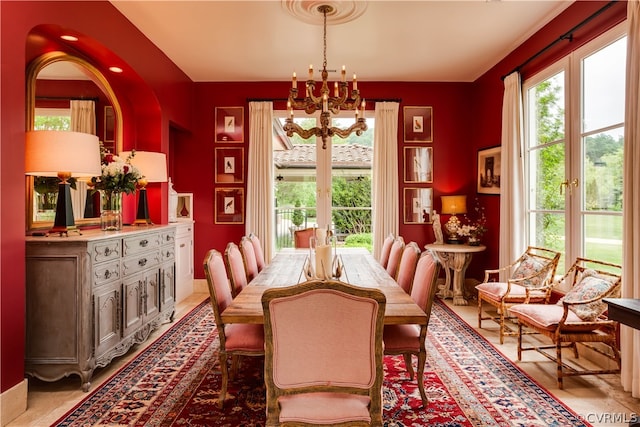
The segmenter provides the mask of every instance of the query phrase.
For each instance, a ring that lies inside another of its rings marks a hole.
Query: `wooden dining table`
[[[413,324],[420,325],[425,334],[428,319],[426,314],[373,257],[366,249],[352,248],[338,249],[338,254],[344,266],[343,273],[340,280],[356,286],[379,289],[386,296],[386,306],[384,320],[384,324]],[[306,261],[309,256],[309,250],[293,249],[282,249],[273,259],[236,297],[221,315],[223,323],[244,323],[263,324],[264,320],[261,299],[265,290],[269,288],[295,285],[306,280],[303,270]]]

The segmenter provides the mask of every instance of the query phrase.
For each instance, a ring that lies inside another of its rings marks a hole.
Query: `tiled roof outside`
[[[368,169],[372,167],[373,153],[373,148],[357,144],[337,144],[332,146],[332,162],[334,168],[347,168]],[[274,151],[274,160],[276,167],[281,169],[288,168],[315,168],[316,164],[316,146],[313,144],[294,144],[292,150]]]

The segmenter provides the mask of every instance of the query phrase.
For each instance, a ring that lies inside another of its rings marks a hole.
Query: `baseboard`
[[[5,426],[27,410],[27,403],[28,380],[25,379],[8,390],[0,394],[0,426]]]

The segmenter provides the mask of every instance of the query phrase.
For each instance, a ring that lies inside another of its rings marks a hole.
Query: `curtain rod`
[[[257,102],[278,101],[288,101],[288,98],[247,98],[247,102]],[[403,99],[399,98],[383,99],[373,98],[365,98],[365,101],[370,102],[396,102],[400,103]]]
[[[563,34],[558,38],[542,49],[533,55],[516,67],[506,74],[500,77],[502,81],[509,75],[515,72],[519,72],[523,67],[544,53],[552,47],[561,41],[566,40],[573,41],[573,32],[580,28],[602,13],[607,9],[617,2],[617,0],[613,0],[604,6],[568,31]]]

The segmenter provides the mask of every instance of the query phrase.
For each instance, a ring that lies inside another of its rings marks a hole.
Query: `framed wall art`
[[[499,146],[478,150],[477,163],[477,193],[484,194],[491,194],[500,195],[501,165],[501,149]]]
[[[433,142],[433,126],[432,107],[425,107],[405,106],[403,122],[404,126],[404,142],[423,142],[428,143]]]
[[[233,142],[240,143],[244,142],[244,107],[215,107],[215,142]]]
[[[433,183],[433,154],[432,147],[404,147],[404,182],[409,183]]]
[[[428,224],[432,222],[432,188],[404,188],[404,199],[403,203],[404,207],[404,224],[416,224],[420,223],[424,224]]]
[[[224,148],[215,148],[215,183],[233,183],[238,184],[244,182],[244,148],[226,147]]]
[[[243,188],[215,188],[215,224],[244,224],[244,192]]]

